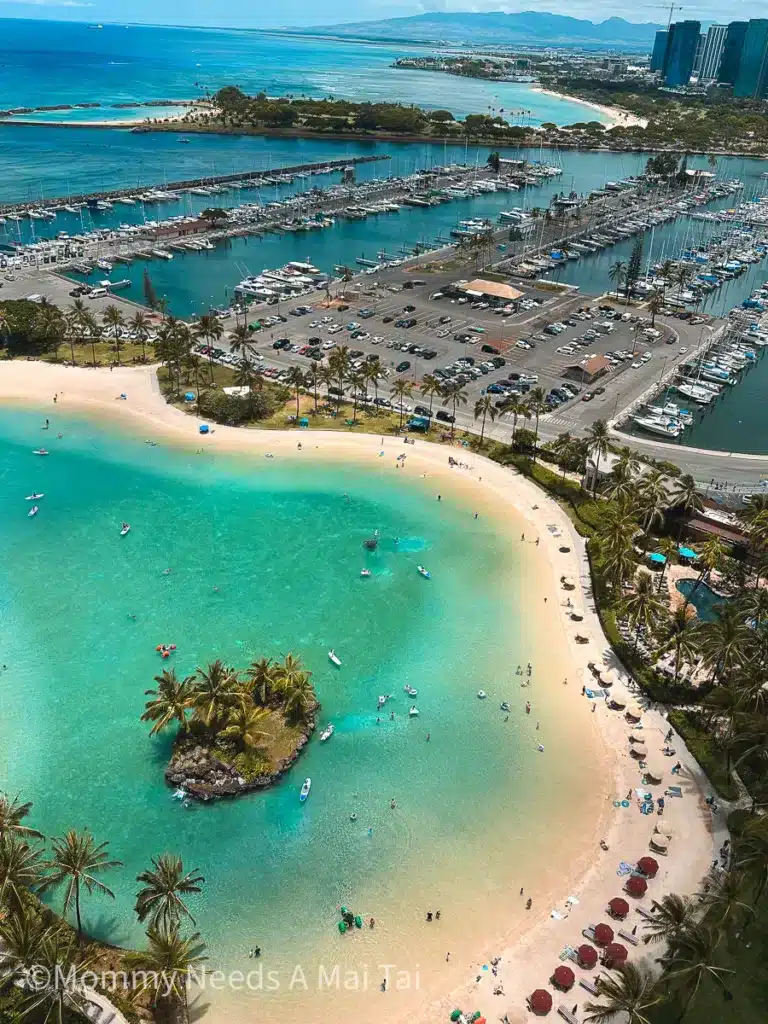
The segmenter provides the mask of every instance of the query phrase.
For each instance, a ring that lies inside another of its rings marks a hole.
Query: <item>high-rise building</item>
[[[712,24],[709,29],[704,40],[698,72],[699,81],[712,81],[717,79],[728,28],[726,25]]]
[[[747,22],[731,22],[727,27],[726,35],[719,69],[717,75],[718,82],[722,84],[733,85],[737,79],[744,41],[747,29]]]
[[[748,24],[744,39],[738,73],[734,85],[734,96],[745,98],[763,98],[768,90],[768,19],[751,19]]]
[[[700,34],[698,38],[692,71],[693,76],[699,77],[706,38],[706,34]]]
[[[700,33],[701,26],[699,21],[688,20],[681,22],[673,23],[670,27],[663,71],[665,84],[672,87],[684,86],[688,84],[693,70]]]
[[[651,58],[650,71],[662,71],[664,66],[665,57],[669,33],[665,30],[661,31],[657,31],[655,37],[654,45]]]

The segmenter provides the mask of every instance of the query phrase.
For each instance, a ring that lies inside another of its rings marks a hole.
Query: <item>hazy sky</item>
[[[282,0],[274,5],[260,0],[219,0],[214,4],[207,0],[62,0],[0,0],[0,17],[43,18],[62,20],[147,23],[268,28],[340,23],[412,15],[432,11],[549,11],[597,21],[616,15],[637,22],[666,22],[668,14],[660,4],[627,5],[626,0],[522,0],[518,3],[495,0],[324,0],[323,4],[304,0]],[[766,4],[760,0],[741,0],[737,3],[720,0],[692,0],[677,17],[724,21],[765,16]]]

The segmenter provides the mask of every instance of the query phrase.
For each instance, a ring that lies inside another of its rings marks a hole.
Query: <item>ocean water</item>
[[[430,47],[394,46],[274,35],[253,31],[106,25],[100,29],[84,24],[7,19],[0,21],[0,98],[9,107],[91,102],[102,103],[102,112],[86,111],[66,116],[84,119],[147,115],[133,111],[109,111],[110,104],[151,100],[186,100],[205,96],[230,83],[250,92],[264,91],[270,95],[336,96],[342,98],[415,103],[431,109],[449,107],[455,115],[504,109],[506,116],[519,122],[537,124],[550,119],[559,123],[605,119],[597,112],[578,103],[535,93],[526,84],[485,82],[441,74],[390,68],[397,56],[432,52]]]
[[[429,484],[376,464],[368,470],[332,464],[320,466],[148,446],[137,436],[47,410],[53,429],[41,433],[42,412],[0,408],[0,788],[34,801],[34,824],[48,835],[86,826],[126,865],[109,875],[117,900],[85,899],[85,920],[92,933],[119,944],[141,941],[133,916],[134,878],[152,856],[171,849],[207,877],[204,896],[190,902],[216,967],[242,965],[247,950],[258,942],[274,967],[319,954],[338,955],[337,908],[343,903],[377,918],[387,955],[412,956],[418,948],[409,936],[426,903],[452,908],[457,937],[493,921],[556,801],[566,818],[577,781],[566,738],[544,772],[534,744],[570,725],[544,721],[542,734],[522,711],[513,665],[535,657],[527,631],[526,586],[519,561],[486,518],[474,519],[471,507],[448,497],[438,504]],[[323,707],[319,725],[334,721],[337,731],[329,743],[313,742],[294,769],[272,790],[235,801],[184,808],[163,783],[170,737],[151,739],[139,719],[152,678],[165,664],[154,651],[157,643],[178,644],[172,664],[181,676],[218,657],[243,669],[255,657],[298,653],[310,669]],[[408,720],[404,683],[418,687],[419,720]],[[376,699],[393,693],[394,722],[386,712],[377,725]],[[43,490],[38,517],[29,520],[24,495]],[[314,782],[307,805],[299,805],[299,787],[307,774]],[[372,555],[361,544],[377,528],[382,542]],[[506,723],[498,702],[514,699],[517,711]],[[325,657],[332,646],[344,661],[339,671]],[[43,440],[53,452],[44,460],[31,453]],[[417,576],[418,561],[432,569],[430,583]],[[123,518],[133,527],[125,539],[117,532]],[[486,702],[475,697],[481,685],[491,696]],[[374,577],[359,578],[366,564]]]

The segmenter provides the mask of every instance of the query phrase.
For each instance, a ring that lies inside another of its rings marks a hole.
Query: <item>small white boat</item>
[[[124,536],[131,530],[130,524],[123,522],[120,532],[120,536]]]
[[[33,454],[41,456],[46,456],[49,454],[48,450],[47,450],[43,448],[39,448],[39,449],[34,450]]]
[[[431,579],[431,574],[424,566],[420,565],[416,567],[418,572],[424,579]]]
[[[43,492],[33,492],[30,496],[26,496],[25,500],[30,501],[41,499],[45,496]]]
[[[328,657],[334,665],[341,667],[341,661],[338,657],[332,648],[328,653]]]
[[[39,511],[39,506],[35,505],[30,509],[28,513],[28,517],[32,517],[36,515]]]
[[[413,688],[410,684],[406,684],[403,688],[405,693],[409,696],[416,697],[418,692],[416,688]]]
[[[480,699],[486,699],[488,695],[485,691],[481,689],[477,693],[477,697]]]
[[[409,716],[411,717],[415,717],[419,716],[419,712],[417,708],[413,705],[409,710]]]
[[[326,728],[320,735],[320,741],[323,742],[327,741],[335,732],[335,727],[331,722]]]
[[[307,777],[305,780],[301,789],[300,796],[300,802],[305,802],[309,794],[311,787],[311,778]]]
[[[372,574],[371,570],[367,569],[362,569],[359,575],[363,578],[367,578],[371,576]]]

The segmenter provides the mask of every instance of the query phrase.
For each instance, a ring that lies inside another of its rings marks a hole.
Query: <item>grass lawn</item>
[[[50,363],[61,363],[72,364],[71,351],[68,343],[61,343],[58,352],[58,358],[53,350],[46,352],[28,346],[26,351],[17,351],[10,355],[6,352],[6,357],[23,360],[31,356],[35,359]],[[97,366],[107,366],[117,363],[117,352],[113,341],[101,340],[94,344]],[[142,346],[134,342],[120,342],[120,365],[131,366],[142,363]],[[75,364],[81,366],[93,366],[93,351],[90,343],[74,343]],[[148,343],[145,347],[148,363],[155,359],[152,346]]]

